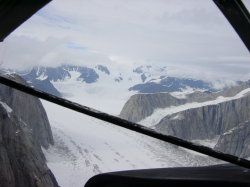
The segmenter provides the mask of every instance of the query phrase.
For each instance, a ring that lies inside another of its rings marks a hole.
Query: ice
[[[63,94],[63,96],[72,101],[109,113],[113,114],[118,115],[121,109],[125,103],[131,95],[135,94],[135,92],[129,92],[127,88],[131,87],[133,84],[133,82],[127,81],[122,81],[118,83],[113,80],[116,76],[112,74],[108,75],[102,72],[100,72],[98,81],[94,83],[90,84],[83,82],[79,81],[78,78],[80,75],[78,72],[70,71],[71,77],[67,79],[62,81],[52,82],[52,83],[56,88],[59,92]],[[133,80],[138,79],[138,77],[134,76],[136,77],[132,77]],[[125,77],[124,79],[129,79],[129,77]]]
[[[60,186],[64,187],[73,186],[83,186],[89,178],[99,173],[126,170],[137,169],[171,167],[211,165],[218,163],[218,160],[211,159],[210,157],[187,150],[128,130],[124,129],[70,110],[45,101],[42,101],[47,113],[52,129],[55,141],[55,145],[44,151],[49,167],[54,174]],[[118,83],[110,80],[119,75],[114,74],[108,75],[104,73],[99,73],[100,79],[94,84],[89,84],[76,80],[79,75],[77,72],[70,72],[71,77],[63,81],[53,82],[54,86],[68,99],[104,112],[110,113],[117,116],[125,103],[134,92],[128,92],[127,88],[135,83],[127,81],[122,81]],[[246,89],[233,97],[220,97],[212,101],[201,103],[190,103],[176,107],[172,106],[164,109],[158,109],[149,117],[140,122],[142,125],[150,126],[159,122],[164,116],[182,111],[187,109],[216,104],[230,100],[242,97],[250,91],[250,89]],[[198,143],[212,147],[217,140],[206,141],[197,140]],[[175,93],[176,97],[185,97],[185,94]],[[130,77],[132,81],[140,77]],[[180,119],[183,117],[176,114],[176,118]],[[124,78],[129,80],[129,76]]]
[[[190,153],[188,151],[152,138],[127,130],[87,116],[45,101],[42,101],[48,115],[48,117],[52,127],[53,134],[55,141],[55,145],[44,151],[49,167],[54,174],[61,187],[73,187],[83,186],[89,178],[99,173],[134,169],[157,168],[167,167],[188,166],[208,165],[215,164],[215,161],[207,156]]]
[[[42,80],[44,80],[48,78],[49,77],[45,75],[44,72],[40,75],[40,76],[35,79]],[[40,69],[39,68],[39,70],[40,70]],[[38,72],[37,71],[37,73],[38,73]]]

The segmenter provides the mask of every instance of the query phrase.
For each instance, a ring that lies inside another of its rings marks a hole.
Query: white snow
[[[52,83],[63,95],[65,97],[68,99],[86,106],[92,107],[105,112],[117,115],[119,114],[121,109],[125,103],[131,95],[135,94],[135,92],[128,92],[128,88],[132,86],[136,79],[139,79],[138,75],[132,77],[126,77],[124,74],[122,81],[118,83],[113,80],[117,75],[111,71],[110,75],[100,72],[98,81],[94,83],[89,84],[84,82],[79,81],[80,73],[75,71],[70,71],[71,76],[72,77],[62,81],[52,82]],[[133,80],[131,81],[127,80],[130,78]]]
[[[239,125],[228,130],[227,132],[223,133],[223,135],[227,135],[231,134],[236,130],[244,128],[244,125],[246,124],[243,123],[239,124]],[[247,122],[249,121],[244,121]]]
[[[161,79],[159,78],[157,79],[152,79],[149,81],[148,82],[159,84],[161,83]]]
[[[44,80],[48,78],[48,77],[49,76],[45,75],[44,71],[40,76],[35,79],[42,80]]]
[[[70,79],[74,81],[77,81],[81,74],[80,72],[76,71],[69,71],[69,72],[71,76],[72,77],[67,77],[67,79]]]
[[[196,102],[191,103],[187,103],[183,105],[175,106],[171,106],[166,108],[160,109],[156,109],[153,113],[153,114],[140,121],[139,123],[143,125],[148,127],[152,127],[159,123],[161,119],[168,115],[169,115],[183,111],[190,109],[206,106],[211,105],[215,105],[224,102],[240,98],[244,96],[250,92],[250,88],[248,88],[240,92],[236,95],[232,97],[224,97],[220,96],[214,100],[200,103]]]
[[[4,107],[7,112],[7,113],[11,113],[12,111],[12,109],[5,103],[1,101],[0,100],[0,104]]]
[[[44,151],[49,167],[54,174],[61,187],[73,187],[83,186],[89,178],[99,173],[124,170],[148,168],[173,167],[180,166],[194,166],[215,164],[215,161],[204,155],[196,155],[185,150],[143,135],[120,128],[67,109],[45,101],[42,101],[48,115],[49,120],[52,126],[52,129],[55,141],[55,145]]]
[[[44,151],[49,167],[54,174],[61,187],[73,187],[83,186],[89,178],[99,173],[124,170],[150,168],[209,165],[214,164],[217,162],[209,157],[189,151],[137,133],[126,130],[92,118],[45,101],[42,101],[47,113],[52,129],[55,141],[55,145]],[[111,74],[99,73],[100,78],[93,85],[78,81],[79,73],[75,71],[70,71],[71,77],[61,81],[53,82],[53,85],[68,99],[104,112],[110,113],[114,115],[118,115],[123,106],[130,96],[134,94],[133,92],[128,92],[127,88],[132,87],[135,83],[140,81],[140,75],[135,73],[127,75],[125,70],[113,71],[109,69]],[[148,118],[141,123],[147,125],[156,124],[160,119],[166,115],[185,110],[189,108],[213,104],[241,97],[250,90],[245,90],[233,98],[218,98],[214,101],[199,103],[191,103],[177,107],[171,107],[164,109],[158,109]],[[121,75],[112,72],[122,72],[123,81],[117,83],[112,79]],[[177,115],[175,120],[183,117]]]
[[[174,97],[178,98],[179,99],[185,99],[186,97],[186,95],[193,93],[195,91],[201,91],[201,92],[205,90],[199,89],[194,89],[190,87],[187,86],[184,90],[183,88],[182,91],[178,92],[170,92],[169,94],[173,96]]]
[[[183,115],[179,114],[178,114],[171,119],[173,120],[181,120],[185,117]]]

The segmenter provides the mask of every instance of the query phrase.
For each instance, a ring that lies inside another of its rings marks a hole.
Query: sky
[[[187,72],[198,75],[202,77],[204,72],[212,78],[228,78],[241,80],[250,78],[250,55],[247,49],[233,29],[221,13],[212,0],[104,0],[54,0],[37,13],[9,36],[4,42],[0,44],[0,66],[5,67],[23,69],[38,65],[51,66],[57,66],[61,64],[73,64],[89,66],[93,66],[97,64],[111,65],[115,63],[122,66],[135,67],[142,65],[152,65],[172,67],[176,73],[182,74]],[[250,0],[245,0],[244,3],[250,8]]]

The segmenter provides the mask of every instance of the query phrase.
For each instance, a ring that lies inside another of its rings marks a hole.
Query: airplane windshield
[[[0,45],[0,72],[3,76],[53,95],[72,101],[141,125],[159,133],[172,136],[228,154],[249,160],[250,156],[250,57],[249,51],[213,1],[209,0],[200,1],[192,0],[170,0],[166,1],[158,0],[95,0],[91,1],[85,0],[53,0],[8,36]],[[35,162],[23,161],[22,164],[39,177],[39,173],[35,168],[41,167],[51,173],[39,182],[51,181],[50,186],[57,183],[61,186],[82,186],[94,175],[106,172],[137,169],[179,167],[208,166],[226,163],[220,160],[146,136],[70,110],[46,101],[0,85],[0,116],[3,129],[0,133],[0,140],[6,143],[1,156],[7,160],[5,168],[12,173],[6,177],[13,177],[12,164],[18,159],[24,160],[38,158]],[[250,0],[242,1],[249,10]]]

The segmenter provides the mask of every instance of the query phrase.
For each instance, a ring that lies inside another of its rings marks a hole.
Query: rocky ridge
[[[212,101],[219,97],[233,97],[240,92],[250,87],[250,81],[245,82],[239,82],[237,85],[223,91],[215,93],[207,92],[201,92],[197,91],[183,96],[174,96],[169,93],[143,94],[138,94],[131,97],[122,109],[120,116],[128,120],[136,122],[140,121],[153,114],[155,110],[180,106],[190,103],[201,103],[201,107],[196,107],[182,110],[179,112],[173,113],[166,115],[154,126],[155,130],[165,134],[171,135],[191,141],[196,140],[202,140],[213,139],[219,136],[219,139],[215,147],[215,149],[226,153],[233,154],[237,156],[248,157],[250,156],[250,150],[249,146],[250,140],[250,129],[249,125],[250,115],[250,96],[249,92],[239,98],[229,100],[213,104],[211,103],[202,105],[203,102]]]
[[[250,142],[250,122],[248,121],[244,121],[246,122],[241,123],[237,126],[222,134],[219,139],[215,147],[215,149],[226,153],[241,157],[245,158],[250,156],[250,146],[249,148]]]
[[[143,83],[139,84],[137,84],[129,88],[129,91],[137,91],[141,93],[149,93],[168,92],[175,92],[184,90],[188,87],[194,89],[199,89],[213,91],[217,91],[211,87],[213,86],[207,82],[200,80],[193,79],[187,78],[181,78],[165,76],[161,76],[157,79],[153,78],[147,81],[146,82],[147,77],[145,74],[141,74],[141,78]]]
[[[212,83],[202,80],[198,80],[193,78],[187,77],[184,78],[169,76],[168,69],[167,67],[163,67],[141,66],[134,69],[127,68],[121,69],[114,66],[107,67],[107,66],[98,64],[94,67],[81,66],[73,65],[61,65],[57,67],[46,67],[40,66],[34,67],[30,70],[16,71],[9,69],[2,70],[6,72],[6,73],[15,72],[23,77],[32,86],[36,88],[49,93],[57,96],[62,97],[62,95],[54,86],[54,82],[60,82],[67,81],[71,79],[76,79],[84,84],[97,84],[105,80],[112,84],[112,83],[119,84],[117,83],[126,84],[127,91],[135,91],[139,93],[147,93],[170,92],[181,91],[184,89],[190,88],[196,90],[202,90],[215,91],[213,87]]]
[[[220,135],[237,126],[241,123],[249,119],[250,119],[250,94],[241,98],[213,105],[209,105],[197,108],[188,109],[181,112],[166,116],[156,125],[156,130],[160,132],[182,138],[187,140],[204,139],[213,139],[216,135]]]
[[[54,143],[52,134],[46,113],[41,103],[38,99],[8,87],[1,85],[0,88],[0,186],[20,187],[23,186],[31,187],[35,186],[39,187],[46,186],[51,187],[58,186],[56,179],[46,164],[46,160],[42,151],[41,147],[47,148]],[[7,77],[23,84],[27,84],[22,78],[16,75],[7,75]]]
[[[135,122],[141,121],[143,119],[151,115],[156,109],[161,108],[166,108],[172,106],[177,106],[182,105],[188,103],[197,102],[199,103],[213,100],[220,96],[229,97],[236,95],[239,92],[249,87],[250,86],[250,82],[249,81],[247,82],[243,82],[237,85],[220,92],[212,92],[204,91],[206,92],[196,91],[192,93],[188,94],[187,94],[181,97],[177,97],[170,93],[165,93],[143,94],[137,94],[130,97],[130,98],[125,104],[120,113],[120,117]]]
[[[157,93],[153,94],[137,94],[130,97],[130,98],[125,104],[121,112],[120,113],[120,117],[127,120],[134,122],[137,122],[152,114],[156,108],[165,108],[169,106],[177,106],[186,103],[186,99],[178,99],[168,93]]]

